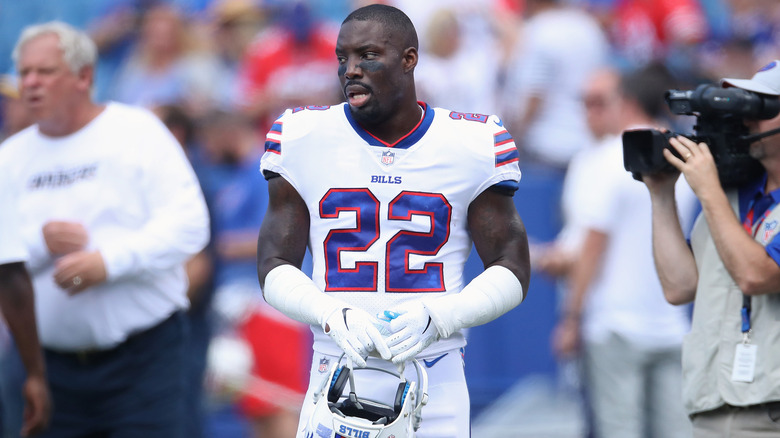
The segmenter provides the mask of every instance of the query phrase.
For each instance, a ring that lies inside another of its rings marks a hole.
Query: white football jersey
[[[267,136],[261,169],[279,174],[291,183],[306,203],[310,214],[309,245],[313,260],[312,279],[320,289],[373,315],[409,300],[421,298],[431,294],[457,293],[464,287],[463,268],[473,246],[467,226],[468,205],[484,190],[496,184],[515,190],[520,179],[517,148],[498,116],[463,113],[424,106],[424,115],[416,128],[393,145],[386,144],[363,129],[352,117],[346,104],[327,107],[300,107],[287,110],[274,124]],[[338,349],[321,330],[315,330],[315,350],[337,354]],[[434,350],[442,350],[465,344],[459,333],[436,345]],[[433,353],[433,345],[425,353]]]

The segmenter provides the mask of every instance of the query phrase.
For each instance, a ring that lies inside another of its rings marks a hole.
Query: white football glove
[[[391,359],[391,352],[384,339],[377,328],[377,321],[366,312],[360,309],[344,308],[332,312],[326,320],[325,331],[353,362],[356,366],[361,368],[366,366],[366,359],[371,351],[376,350],[385,361]]]
[[[398,307],[384,312],[382,320],[389,321],[390,334],[385,339],[392,355],[392,362],[397,365],[413,358],[434,342],[440,338],[440,334],[429,313],[420,300],[405,303]]]

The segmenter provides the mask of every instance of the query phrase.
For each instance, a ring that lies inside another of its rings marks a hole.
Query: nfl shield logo
[[[329,360],[328,358],[321,358],[319,362],[318,372],[320,373],[324,373],[328,370]]]
[[[382,153],[381,160],[382,164],[386,165],[390,165],[393,164],[394,158],[394,152],[389,151],[385,151]]]

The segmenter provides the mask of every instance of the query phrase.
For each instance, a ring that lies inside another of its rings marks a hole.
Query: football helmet
[[[344,355],[334,364],[330,372],[314,395],[315,408],[307,421],[304,437],[309,438],[412,438],[421,424],[421,410],[428,400],[427,373],[417,360],[410,361],[416,369],[417,381],[407,381],[401,370],[397,373],[385,369],[368,366],[363,368],[352,368],[350,364],[340,365]],[[394,399],[391,404],[358,396],[356,391],[354,377],[354,372],[379,372],[388,374],[400,380]],[[348,382],[350,387],[348,395],[342,394]]]

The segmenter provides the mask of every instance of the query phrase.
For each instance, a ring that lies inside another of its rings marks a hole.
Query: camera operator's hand
[[[683,173],[688,183],[699,199],[702,200],[712,193],[722,192],[715,161],[706,143],[697,143],[683,136],[677,136],[669,140],[670,145],[675,149],[682,158],[677,158],[669,149],[664,149],[663,153],[665,157],[672,165]]]
[[[647,186],[651,196],[660,197],[669,197],[673,198],[675,195],[675,186],[680,174],[678,171],[670,172],[662,171],[664,172],[644,173],[642,175],[642,180]]]

